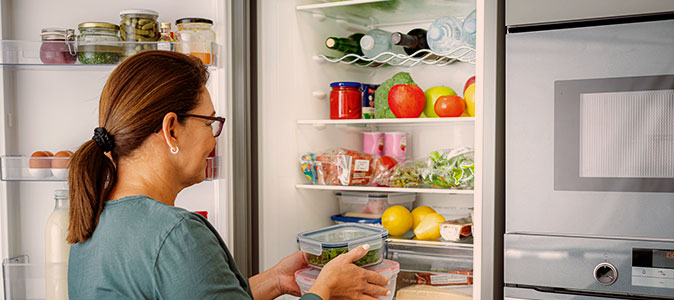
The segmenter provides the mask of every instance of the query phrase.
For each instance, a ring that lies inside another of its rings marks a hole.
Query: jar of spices
[[[330,94],[330,119],[360,119],[362,111],[362,99],[361,84],[356,82],[333,82],[331,84],[332,90]]]
[[[41,37],[42,43],[40,49],[40,60],[45,64],[74,64],[77,59],[77,52],[75,44],[75,32],[73,29],[57,28],[43,28],[41,31]]]
[[[78,25],[79,32],[78,41],[78,58],[81,64],[114,64],[119,63],[122,51],[120,43],[121,39],[118,35],[119,31],[119,25],[103,22],[85,22]]]
[[[175,21],[178,29],[177,38],[180,43],[176,45],[176,51],[198,57],[205,64],[210,64],[214,61],[213,44],[216,38],[215,32],[212,30],[213,22],[212,20],[200,18],[182,18]]]
[[[132,42],[134,43],[125,43],[123,57],[127,57],[144,50],[149,50],[156,49],[156,42],[159,38],[160,34],[159,33],[158,12],[152,10],[140,9],[133,9],[129,10],[120,11],[120,34],[122,41]]]

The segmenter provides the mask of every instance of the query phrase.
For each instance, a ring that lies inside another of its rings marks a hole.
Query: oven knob
[[[594,277],[600,284],[607,285],[611,285],[618,279],[618,274],[617,270],[614,265],[604,262],[606,263],[601,263],[595,267],[594,272]]]

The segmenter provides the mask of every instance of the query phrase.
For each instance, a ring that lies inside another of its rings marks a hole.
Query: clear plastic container
[[[389,207],[396,205],[400,205],[405,207],[411,211],[416,197],[414,193],[386,193],[352,192],[337,192],[336,195],[339,202],[340,213],[348,216],[370,218],[380,218],[385,210]]]
[[[370,244],[370,250],[364,257],[354,263],[355,265],[363,267],[375,265],[380,263],[385,255],[385,241],[388,237],[388,230],[367,225],[355,224],[340,224],[320,229],[297,234],[297,241],[307,263],[311,266],[317,268],[321,268],[332,259],[357,247],[366,244]]]
[[[175,21],[178,29],[177,36],[178,41],[182,43],[176,45],[176,51],[183,53],[192,55],[200,58],[203,64],[211,64],[213,60],[213,54],[212,43],[214,43],[216,39],[216,34],[212,29],[213,21],[208,19],[198,18],[183,18]]]
[[[78,37],[78,58],[81,64],[115,64],[119,62],[122,50],[120,44],[121,39],[118,35],[119,31],[119,25],[103,22],[86,22],[78,25],[78,29],[80,33]]]
[[[362,224],[366,225],[382,227],[381,220],[381,219],[360,218],[356,217],[347,217],[341,214],[337,214],[339,215],[335,215],[331,216],[331,220],[336,224]]]
[[[390,260],[383,260],[381,264],[366,268],[366,269],[377,272],[389,279],[389,284],[387,287],[391,293],[389,296],[384,296],[378,298],[382,300],[392,300],[395,293],[397,277],[400,270],[399,264],[397,262]],[[314,283],[319,274],[319,270],[312,268],[307,268],[296,271],[295,275],[295,279],[300,289],[302,295],[306,294]]]

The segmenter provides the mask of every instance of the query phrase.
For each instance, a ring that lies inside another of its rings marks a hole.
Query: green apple
[[[443,96],[452,95],[456,95],[455,91],[448,87],[442,86],[437,87],[428,88],[425,92],[426,104],[424,110],[424,114],[429,118],[435,118],[440,117],[436,113],[434,109],[435,103],[439,97]]]

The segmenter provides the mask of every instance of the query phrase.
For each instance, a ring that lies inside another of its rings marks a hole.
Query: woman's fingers
[[[340,257],[344,257],[351,263],[355,262],[367,254],[370,248],[370,244],[365,244],[355,248],[344,254],[340,255]]]
[[[389,279],[382,275],[378,273],[373,271],[365,270],[365,277],[368,283],[375,284],[375,285],[384,286],[388,285],[389,281]]]
[[[365,294],[373,296],[387,296],[389,293],[389,289],[385,287],[378,285],[371,284],[367,284],[363,292]]]

